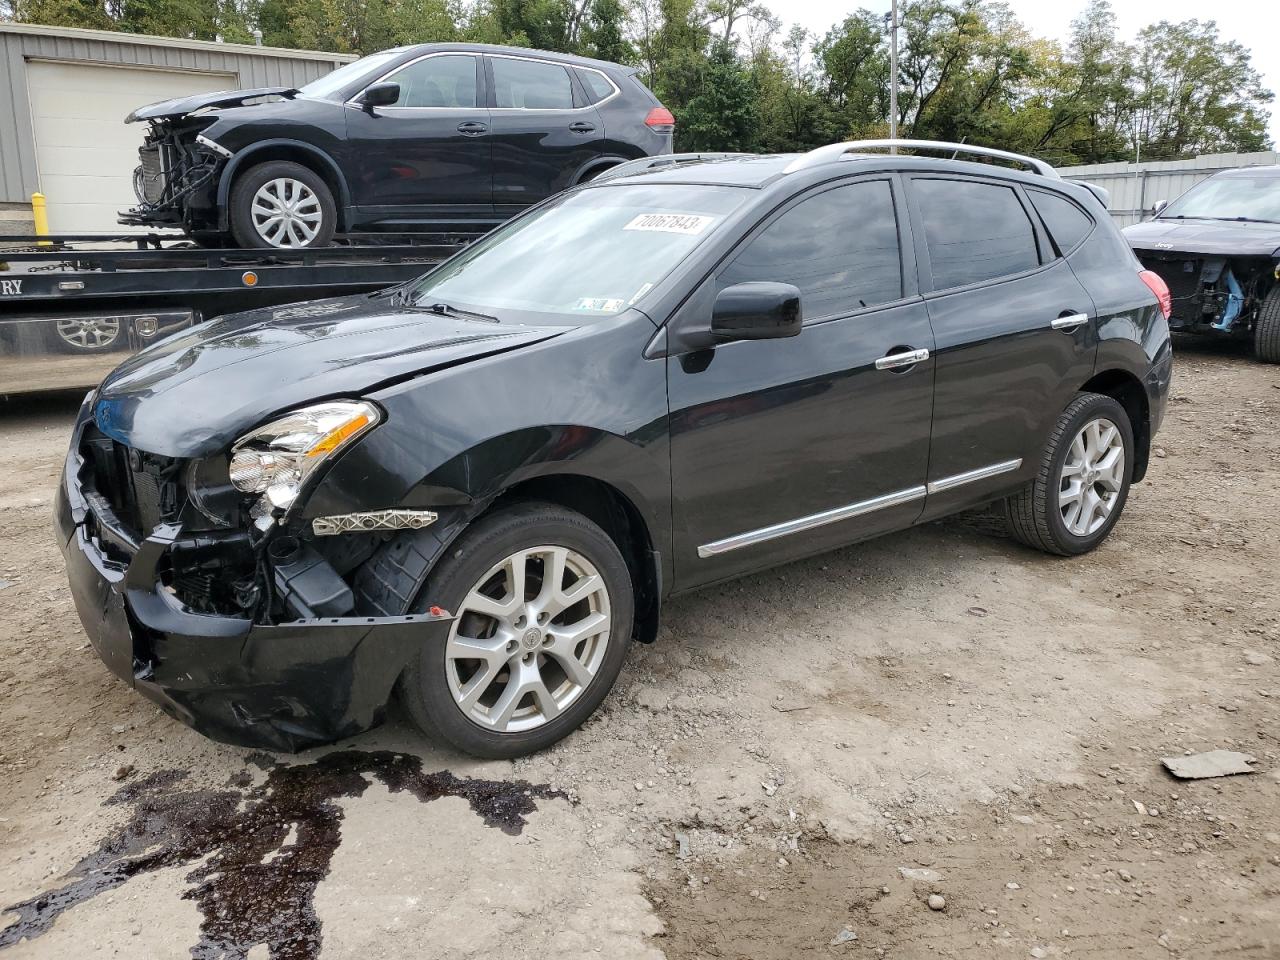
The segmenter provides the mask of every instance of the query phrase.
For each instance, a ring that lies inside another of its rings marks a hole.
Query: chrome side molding
[[[932,494],[943,492],[967,484],[1017,470],[1022,465],[1022,459],[1018,458],[986,466],[962,473],[946,477],[927,483],[927,493]]]
[[[439,515],[429,510],[390,509],[384,510],[335,515],[315,518],[312,522],[313,533],[318,536],[330,536],[350,533],[424,528],[435,522]]]
[[[924,498],[927,487],[920,485],[866,500],[740,534],[698,547],[698,557],[707,558],[775,539]]]
[[[1022,458],[993,464],[917,486],[761,528],[699,546],[697,550],[699,558],[709,558],[739,549],[910,502],[971,483],[1017,470],[1022,464]]]

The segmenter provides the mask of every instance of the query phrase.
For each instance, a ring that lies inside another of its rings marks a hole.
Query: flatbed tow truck
[[[459,234],[354,234],[338,238],[331,247],[293,249],[205,249],[174,235],[125,233],[41,236],[0,236],[0,396],[94,386],[109,371],[130,354],[171,333],[227,313],[381,289],[419,276],[475,238]]]

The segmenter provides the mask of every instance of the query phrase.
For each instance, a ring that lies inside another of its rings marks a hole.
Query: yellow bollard
[[[46,198],[41,192],[34,192],[31,197],[34,227],[34,231],[37,237],[48,237],[49,231]],[[47,240],[37,240],[37,246],[45,247],[53,245]]]

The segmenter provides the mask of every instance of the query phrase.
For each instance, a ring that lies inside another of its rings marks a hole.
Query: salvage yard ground
[[[989,517],[967,516],[785,567],[671,603],[657,644],[634,650],[616,690],[586,727],[550,752],[512,763],[469,760],[425,745],[402,719],[327,752],[279,758],[216,745],[169,719],[108,675],[88,646],[70,602],[50,527],[52,496],[76,399],[27,399],[0,408],[0,865],[0,909],[61,888],[65,892],[0,917],[0,950],[7,958],[74,957],[428,958],[577,956],[698,958],[897,957],[1280,958],[1280,367],[1261,366],[1230,345],[1178,345],[1173,399],[1147,483],[1135,487],[1121,525],[1095,555],[1060,561],[1022,549],[997,534]],[[1257,757],[1254,774],[1182,783],[1162,771],[1160,757],[1221,747]]]

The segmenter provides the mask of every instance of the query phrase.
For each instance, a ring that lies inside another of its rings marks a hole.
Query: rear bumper
[[[64,557],[75,607],[94,650],[113,673],[175,718],[213,739],[237,745],[293,752],[357,734],[381,721],[397,677],[424,644],[446,635],[450,618],[427,615],[311,620],[261,626],[246,619],[192,613],[158,582],[157,565],[181,529],[176,525],[159,525],[125,563],[109,557],[95,535],[85,500],[79,493],[74,452],[70,458],[56,497],[55,530]]]

